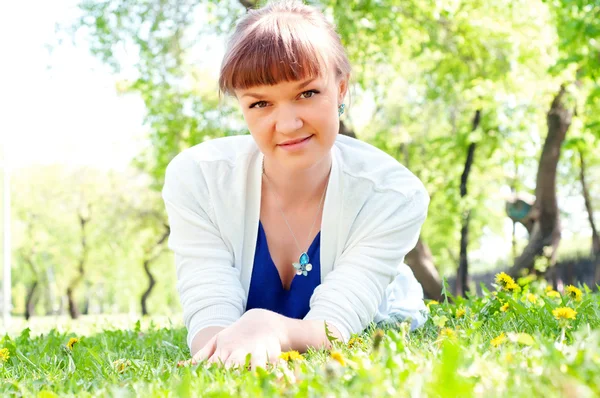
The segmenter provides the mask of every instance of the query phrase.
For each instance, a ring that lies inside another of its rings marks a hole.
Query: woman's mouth
[[[314,135],[298,140],[294,140],[289,143],[284,143],[277,145],[281,148],[287,150],[299,150],[304,148],[311,140]]]

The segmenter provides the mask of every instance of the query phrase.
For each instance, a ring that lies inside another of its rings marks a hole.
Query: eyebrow
[[[316,80],[316,76],[315,78],[310,79],[303,82],[296,86],[296,90],[299,90],[305,87],[311,83],[315,80]],[[255,93],[247,93],[243,95],[242,96],[241,98],[248,96],[255,97],[253,98],[262,99],[266,97],[262,95]]]

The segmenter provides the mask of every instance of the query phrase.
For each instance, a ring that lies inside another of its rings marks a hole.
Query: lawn
[[[189,356],[185,342],[185,329],[164,319],[146,319],[133,323],[92,322],[81,328],[53,328],[38,335],[33,327],[4,337],[0,343],[0,395],[50,397],[59,396],[177,397],[198,396],[355,396],[468,397],[472,396],[541,397],[600,397],[600,296],[585,287],[568,287],[560,294],[541,283],[524,278],[517,283],[504,275],[498,275],[496,291],[485,291],[483,297],[451,298],[441,303],[429,302],[430,317],[425,326],[411,333],[406,322],[382,328],[371,327],[345,344],[334,342],[334,349],[296,353],[283,353],[280,363],[265,370],[225,369],[216,365],[181,365]]]

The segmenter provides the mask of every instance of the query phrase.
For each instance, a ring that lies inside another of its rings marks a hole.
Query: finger
[[[214,335],[204,346],[204,347],[195,354],[192,359],[195,361],[199,362],[203,361],[207,359],[213,355],[216,348],[217,335]]]
[[[225,367],[229,369],[233,367],[239,366],[243,366],[245,364],[246,360],[247,353],[246,353],[242,351],[234,351],[227,359],[225,362]]]
[[[274,364],[278,363],[281,358],[281,349],[269,349],[267,353],[268,362]]]
[[[215,363],[219,365],[223,365],[226,361],[230,355],[231,353],[225,350],[217,348],[212,356],[208,359],[207,363],[210,364]]]
[[[259,366],[264,369],[268,368],[267,367],[268,354],[267,354],[266,350],[259,350],[251,356],[251,363],[250,361],[251,369],[254,370]]]

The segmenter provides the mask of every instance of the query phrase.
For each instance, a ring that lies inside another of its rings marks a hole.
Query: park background
[[[0,119],[3,177],[10,175],[10,218],[10,248],[2,247],[11,262],[10,315],[0,327],[0,393],[18,396],[162,396],[352,395],[588,397],[600,395],[600,300],[596,284],[599,279],[600,242],[595,225],[600,205],[600,4],[593,0],[440,1],[394,0],[309,1],[336,24],[353,66],[353,83],[340,131],[380,147],[421,178],[431,196],[429,215],[416,248],[406,258],[428,296],[429,321],[411,334],[405,322],[380,330],[369,329],[327,350],[282,354],[285,365],[263,371],[231,371],[179,363],[189,357],[177,294],[173,256],[166,246],[169,228],[160,193],[167,163],[183,149],[212,138],[245,133],[242,116],[232,98],[219,99],[217,89],[218,68],[234,22],[256,3],[250,0],[84,0],[0,2]]]
[[[2,66],[4,164],[11,168],[12,298],[14,316],[91,313],[126,313],[179,314],[172,255],[167,248],[168,221],[159,195],[167,162],[180,150],[214,137],[245,133],[240,112],[230,98],[219,101],[216,81],[228,31],[246,8],[238,1],[162,2],[64,1],[5,4],[2,12],[5,54],[12,54]],[[536,180],[544,143],[550,141],[547,116],[556,97],[567,114],[563,118],[567,132],[553,144],[561,159],[547,167],[556,170],[557,219],[545,223],[546,242],[535,248],[537,257],[544,257],[540,247],[555,247],[542,269],[562,260],[580,264],[580,259],[593,259],[592,222],[600,206],[600,115],[598,104],[598,6],[584,1],[487,2],[483,1],[413,2],[315,2],[338,27],[354,68],[348,112],[342,119],[342,130],[379,147],[406,165],[424,182],[433,200],[417,249],[407,258],[431,297],[437,299],[441,277],[455,279],[460,267],[470,275],[465,288],[478,288],[471,276],[512,266],[530,241],[525,221],[515,222],[507,215],[506,202],[517,198],[533,205],[540,183]],[[552,192],[545,192],[535,205],[552,202]],[[586,277],[593,282],[594,261],[589,262]],[[561,230],[560,245],[547,234]],[[583,193],[582,164],[587,190]]]

